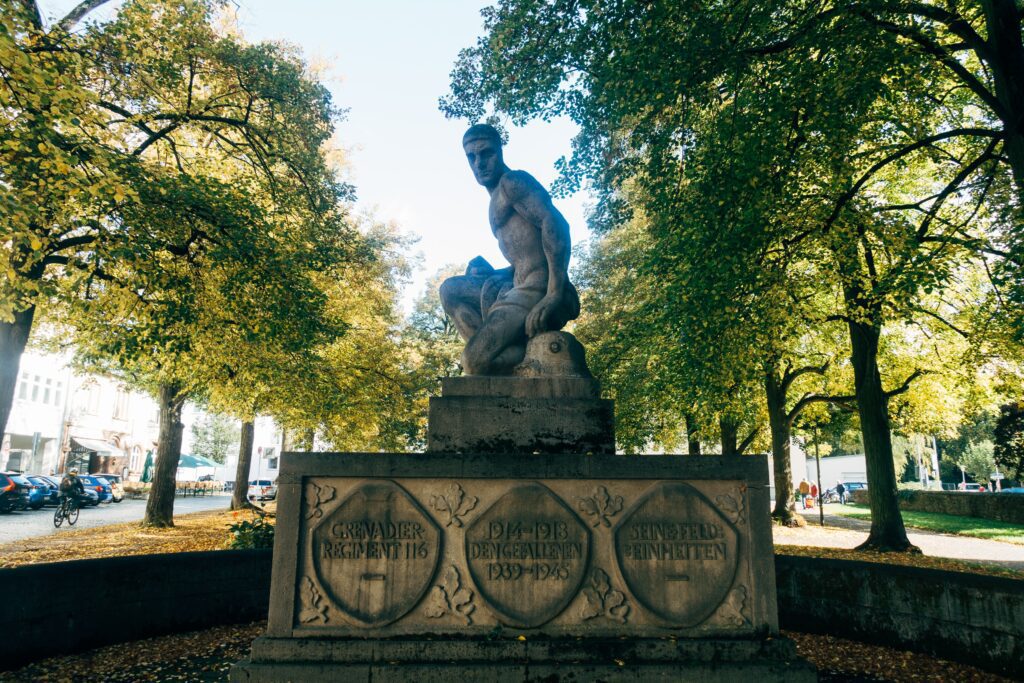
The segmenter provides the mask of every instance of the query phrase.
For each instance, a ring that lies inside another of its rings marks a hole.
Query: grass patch
[[[972,517],[913,511],[901,511],[905,526],[941,533],[965,536],[988,540],[993,540],[1024,545],[1024,527],[999,521]],[[867,506],[855,505],[835,510],[836,514],[863,520],[870,521],[871,515]]]

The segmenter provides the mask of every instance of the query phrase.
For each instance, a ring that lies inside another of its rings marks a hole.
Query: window
[[[39,375],[35,375],[32,387],[31,400],[34,402],[38,401],[40,385],[40,381],[41,379]]]
[[[24,372],[21,375],[21,380],[19,385],[18,394],[18,399],[27,399],[28,392],[29,374]]]
[[[57,406],[61,405],[63,382],[57,381],[56,386],[54,397],[53,405]]]
[[[51,394],[51,390],[52,378],[46,378],[45,383],[43,398],[43,403],[48,404],[50,403]]]
[[[128,393],[122,388],[118,388],[115,398],[114,415],[114,419],[127,419],[128,415]]]
[[[273,457],[268,459],[268,469],[278,469],[278,457]]]

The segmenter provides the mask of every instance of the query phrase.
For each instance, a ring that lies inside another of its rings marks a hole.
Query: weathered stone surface
[[[662,482],[651,488],[622,518],[615,528],[615,551],[620,570],[629,589],[643,606],[669,623],[681,626],[693,626],[702,622],[722,604],[733,585],[738,563],[739,537],[734,527],[710,501],[690,485],[679,482]]]
[[[711,639],[722,638],[759,647],[778,634],[767,493],[767,468],[764,458],[590,455],[562,453],[554,457],[500,454],[287,454],[281,476],[273,588],[268,628],[275,647],[254,650],[254,661],[237,674],[314,680],[325,676],[386,679],[389,660],[361,659],[349,647],[359,641],[375,654],[424,638],[437,641],[430,654],[393,655],[404,676],[431,681],[435,669],[447,679],[480,676],[502,680],[522,680],[542,673],[612,680],[676,679],[695,676],[724,681],[750,672],[767,677],[807,673],[789,659],[728,661],[735,646],[716,646]],[[630,652],[625,670],[585,646],[594,642],[667,643],[666,637],[698,643],[708,659],[692,660],[693,651],[654,656],[648,647]],[[533,650],[520,659],[506,651],[521,634],[529,642],[563,643],[549,651]],[[360,582],[377,573],[392,592],[363,598]],[[344,543],[363,543],[366,536],[381,545],[369,559],[369,545],[349,569],[353,548]],[[420,533],[428,543],[420,570],[417,545]],[[569,659],[560,659],[575,643],[584,648]],[[442,654],[446,646],[466,649]],[[496,659],[479,659],[486,650]]]
[[[474,396],[444,396],[429,399],[428,451],[437,452],[466,453],[561,453],[570,448],[577,452],[615,453],[613,401],[602,399],[529,398]],[[523,383],[536,381],[524,378]]]
[[[462,376],[441,379],[443,397],[499,397],[533,399],[600,399],[600,387],[597,381],[591,378],[573,377],[524,377],[502,376],[498,377],[478,376]]]
[[[584,347],[573,335],[563,331],[553,331],[537,335],[527,342],[524,360],[514,369],[513,374],[520,377],[562,377],[593,378],[586,363]]]
[[[510,488],[502,497],[474,520],[465,533],[466,558],[470,573],[481,594],[501,622],[511,626],[536,627],[554,618],[575,598],[588,568],[590,557],[590,532],[573,511],[547,488],[536,482]]]
[[[360,484],[312,530],[312,552],[315,577],[326,593],[332,607],[351,620],[366,627],[390,623],[410,611],[425,594],[437,569],[441,554],[439,527],[401,487],[390,481],[377,481]],[[330,619],[313,598],[307,601],[308,608],[298,616],[300,622],[322,619],[325,623]],[[299,588],[306,592],[316,591],[315,585],[307,584]]]

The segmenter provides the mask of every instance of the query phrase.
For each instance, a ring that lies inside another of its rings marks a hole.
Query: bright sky
[[[480,9],[490,3],[477,0],[236,0],[240,22],[247,39],[284,41],[299,47],[310,61],[331,63],[328,83],[337,104],[350,110],[338,129],[343,145],[350,149],[351,180],[356,187],[359,209],[371,210],[378,218],[395,222],[403,232],[417,236],[424,262],[404,296],[406,306],[422,291],[424,280],[448,262],[465,263],[479,253],[497,267],[506,265],[487,224],[487,192],[475,183],[461,150],[461,136],[468,123],[446,120],[437,107],[438,98],[448,91],[448,75],[461,48],[472,46],[481,31]],[[527,170],[548,188],[556,178],[555,160],[569,153],[575,126],[568,119],[513,129],[504,155],[510,168]],[[571,225],[574,245],[588,237],[583,214],[585,194],[555,201]],[[41,0],[44,13],[49,17],[77,4],[77,0]]]

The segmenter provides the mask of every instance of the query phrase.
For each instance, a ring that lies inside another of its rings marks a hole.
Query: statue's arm
[[[542,244],[548,267],[548,280],[547,295],[552,296],[563,296],[569,284],[568,269],[571,251],[571,241],[569,225],[561,213],[554,206],[548,193],[538,181],[524,171],[509,171],[503,179],[505,192],[515,210],[541,231]]]

